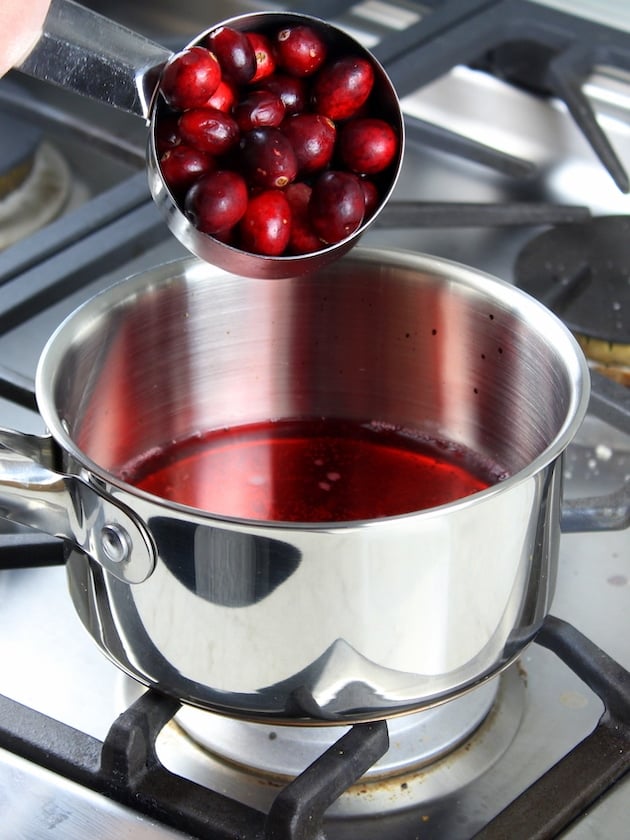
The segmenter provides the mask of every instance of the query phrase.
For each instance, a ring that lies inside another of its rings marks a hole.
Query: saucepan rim
[[[369,248],[360,246],[341,259],[383,264],[387,268],[401,267],[441,276],[489,294],[489,299],[518,309],[532,326],[541,317],[545,319],[545,327],[554,329],[546,337],[564,363],[570,390],[570,399],[563,423],[550,443],[524,467],[501,481],[483,490],[440,506],[380,518],[325,522],[301,522],[251,519],[214,513],[165,499],[135,487],[101,466],[79,448],[56,411],[52,394],[54,381],[68,347],[80,338],[82,329],[116,306],[159,286],[182,280],[208,282],[208,273],[236,283],[259,283],[263,281],[237,276],[194,257],[178,258],[121,279],[81,304],[64,319],[50,336],[40,356],[35,378],[36,396],[39,411],[51,436],[71,458],[112,491],[117,490],[131,495],[158,507],[209,523],[216,523],[227,528],[245,526],[249,528],[339,532],[373,525],[380,527],[417,517],[427,518],[442,516],[445,510],[453,511],[477,505],[526,481],[543,470],[562,454],[574,437],[586,414],[590,397],[590,373],[584,354],[574,336],[556,315],[532,296],[508,282],[480,270],[440,257],[397,249]],[[302,282],[300,276],[277,282]]]

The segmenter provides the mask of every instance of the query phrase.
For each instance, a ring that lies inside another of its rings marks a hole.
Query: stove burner
[[[630,216],[601,216],[581,223],[559,225],[547,230],[526,244],[517,258],[515,270],[516,283],[551,308],[592,352],[591,357],[603,364],[617,363],[625,366],[630,363]]]
[[[37,149],[41,140],[41,132],[31,125],[15,117],[3,116],[3,130],[0,139],[0,201],[17,189],[25,180],[32,170]]]
[[[41,132],[31,125],[11,115],[2,114],[2,135],[0,139],[0,250],[6,248],[24,238],[47,224],[58,216],[68,203],[72,188],[72,177],[67,162],[55,148],[43,139]]]
[[[501,676],[448,703],[417,713],[388,720],[390,749],[366,771],[358,783],[348,788],[330,808],[330,814],[342,819],[395,812],[419,804],[426,805],[464,787],[494,765],[512,742],[524,714],[525,686],[517,665]],[[160,753],[163,763],[173,771],[202,785],[220,789],[245,804],[267,812],[280,788],[301,773],[348,731],[349,727],[276,726],[231,719],[189,707],[182,707],[160,737]],[[126,704],[139,689],[132,682],[124,687]]]

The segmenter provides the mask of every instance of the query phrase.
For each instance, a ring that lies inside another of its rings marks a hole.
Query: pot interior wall
[[[79,312],[54,365],[54,409],[83,453],[100,466],[113,473],[151,450],[215,428],[277,418],[319,416],[383,422],[456,441],[512,472],[522,469],[552,441],[565,422],[572,397],[571,378],[562,354],[568,339],[540,307],[509,288],[464,268],[428,259],[420,265],[411,258],[385,262],[370,252],[357,252],[307,277],[270,281],[244,280],[192,261],[161,267],[154,275],[122,283]]]

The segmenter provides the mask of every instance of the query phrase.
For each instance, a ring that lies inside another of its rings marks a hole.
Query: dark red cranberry
[[[304,112],[307,102],[307,92],[305,84],[302,79],[279,73],[276,73],[263,79],[258,86],[261,89],[267,90],[277,94],[281,99],[285,107],[286,114],[289,115]]]
[[[283,102],[277,94],[264,90],[253,90],[234,107],[233,115],[241,131],[248,131],[258,127],[267,126],[276,127],[280,125],[285,115],[285,108]]]
[[[256,63],[256,70],[250,82],[254,83],[269,76],[276,71],[276,62],[271,41],[265,34],[257,32],[247,32],[246,35],[249,40],[254,52]]]
[[[203,232],[222,235],[239,222],[248,207],[248,190],[244,178],[234,171],[218,170],[202,177],[194,183],[187,193],[185,201],[185,213],[194,226]]]
[[[209,34],[207,41],[208,46],[216,55],[224,76],[236,84],[246,84],[252,79],[256,70],[256,61],[253,48],[245,33],[226,26],[220,27]]]
[[[356,177],[349,173],[333,170],[321,174],[314,183],[309,208],[310,219],[317,234],[324,243],[333,244],[342,240],[356,231],[361,225],[365,211],[365,201],[363,191]]]
[[[307,113],[290,116],[282,125],[282,130],[292,144],[298,163],[298,171],[302,174],[310,174],[326,168],[331,160],[335,145],[336,135],[336,128],[334,122],[327,117],[317,114]]]
[[[175,113],[171,114],[166,114],[156,121],[155,128],[155,139],[158,155],[161,155],[169,149],[173,148],[181,142],[181,137],[178,124],[179,120],[179,114]]]
[[[225,113],[230,113],[237,100],[237,95],[235,89],[229,82],[222,80],[215,91],[204,104],[204,107],[214,108]]]
[[[365,218],[369,218],[377,209],[380,203],[380,196],[378,188],[374,182],[365,178],[360,178],[359,182],[363,192],[365,201]]]
[[[323,244],[315,232],[309,216],[309,205],[312,189],[307,183],[301,181],[290,184],[285,191],[285,195],[291,210],[291,226],[288,247],[288,251],[293,254],[306,254],[321,249]]]
[[[180,116],[179,129],[183,141],[196,148],[214,155],[224,154],[238,142],[240,134],[237,124],[231,116],[219,110],[210,108],[198,108],[186,111]]]
[[[243,170],[250,185],[265,189],[284,187],[295,179],[297,172],[297,160],[291,144],[287,137],[277,128],[271,127],[262,127],[243,134],[240,145]]]
[[[316,111],[329,117],[334,120],[344,120],[354,116],[366,102],[372,90],[374,82],[374,72],[371,64],[368,60],[361,57],[343,57],[323,67],[315,79],[313,85],[313,103]]]
[[[202,175],[214,169],[215,165],[214,159],[204,152],[181,143],[166,151],[160,158],[160,168],[165,181],[169,187],[174,193],[178,193],[188,188]]]
[[[297,25],[284,28],[278,31],[274,43],[275,51],[278,64],[292,75],[303,77],[311,75],[320,68],[326,58],[327,50],[325,41],[313,27],[306,25]]]
[[[339,151],[342,162],[350,170],[360,174],[374,174],[380,172],[389,166],[395,158],[398,148],[398,136],[392,127],[382,119],[369,117],[351,119],[341,127],[339,142]]]
[[[184,50],[173,57],[165,67],[160,82],[160,89],[166,101],[173,109],[180,110],[202,106],[216,89],[221,79],[221,70],[218,60],[213,53],[201,46],[194,46]]]
[[[274,189],[264,191],[253,196],[250,200],[244,215],[239,224],[240,244],[245,250],[255,253],[270,256],[281,256],[286,249],[289,239],[291,224],[291,211],[286,198],[282,191]]]

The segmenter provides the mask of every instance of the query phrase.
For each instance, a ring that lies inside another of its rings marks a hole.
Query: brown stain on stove
[[[452,750],[427,761],[420,767],[403,771],[394,771],[389,775],[384,775],[378,778],[363,779],[357,784],[347,789],[345,795],[366,796],[364,795],[386,796],[399,807],[405,807],[401,802],[401,796],[413,796],[412,788],[425,782],[436,772],[448,771],[449,767],[456,767],[458,760],[482,744],[487,734],[492,731],[500,711],[500,704],[495,701],[485,718],[467,740]],[[525,687],[527,683],[527,673],[519,658],[515,664],[517,672]],[[429,815],[423,815],[421,820],[429,821]]]

